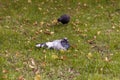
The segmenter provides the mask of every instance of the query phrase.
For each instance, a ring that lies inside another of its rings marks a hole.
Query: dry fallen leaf
[[[42,21],[41,20],[40,25],[43,26],[44,22]]]
[[[55,32],[50,32],[51,35],[55,34],[53,33]]]
[[[41,12],[42,8],[41,7],[38,8]]]
[[[73,57],[78,57],[78,55],[77,54],[73,54]]]
[[[54,59],[58,59],[59,57],[57,55],[53,54],[51,57]]]
[[[36,21],[32,24],[35,26],[39,23]]]
[[[98,38],[96,37],[98,36],[94,36],[94,39]]]
[[[34,66],[30,64],[29,63],[29,67],[32,69],[36,68],[34,67],[36,66]]]
[[[92,53],[88,53],[87,56],[88,59],[91,59],[93,57]]]
[[[33,66],[34,65],[35,67],[35,62],[33,58],[31,58],[31,62]]]
[[[88,35],[86,34],[81,34],[81,36],[86,37]]]
[[[64,50],[60,50],[61,53],[65,53],[65,51]]]
[[[71,47],[75,49],[77,48],[77,45],[76,44],[72,44]]]
[[[45,34],[51,35],[50,31],[44,31]]]
[[[19,80],[25,80],[23,76],[19,76],[18,79]]]
[[[28,0],[28,3],[32,3],[32,1],[30,0]]]
[[[17,51],[15,55],[18,56],[20,55],[20,52]]]
[[[100,68],[100,71],[103,71],[103,68]]]
[[[50,23],[46,23],[46,26],[51,26],[51,24]]]
[[[44,31],[45,34],[52,35],[54,34],[54,32],[46,31]]]
[[[98,30],[97,35],[100,35],[101,31],[99,31]]]
[[[16,72],[20,71],[20,68],[16,68],[15,71],[18,71]]]
[[[107,58],[109,57],[105,57],[104,61],[105,60],[107,62],[111,61]]]
[[[46,62],[42,62],[41,65],[43,67],[47,66],[46,65]]]
[[[8,76],[7,78],[7,75],[3,75],[2,78],[6,80],[7,80]]]
[[[112,29],[115,29],[115,26],[112,26]]]
[[[34,78],[34,80],[41,80],[41,78],[39,74],[36,74]]]
[[[52,24],[58,23],[57,22],[56,18],[55,20],[52,21]]]
[[[68,58],[65,56],[61,56],[60,59],[62,60],[66,60]]]
[[[2,72],[2,73],[6,74],[4,73],[8,73],[8,71],[4,69]]]
[[[115,30],[118,32],[119,32],[119,30]]]
[[[86,41],[90,44],[95,44],[95,40],[93,39]]]

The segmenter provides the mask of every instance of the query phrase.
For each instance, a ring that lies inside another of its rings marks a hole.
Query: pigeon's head
[[[70,45],[67,38],[65,38],[61,40],[61,44],[64,48],[68,49],[70,46]]]

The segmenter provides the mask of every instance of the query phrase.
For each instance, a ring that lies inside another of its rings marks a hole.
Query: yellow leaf
[[[51,35],[55,34],[53,33],[55,32],[50,32]]]
[[[97,35],[100,35],[101,31],[99,31],[98,30]]]
[[[108,57],[104,57],[106,58],[104,59],[107,63],[108,62],[110,61]]]
[[[58,56],[54,54],[51,56],[53,59],[58,59]]]
[[[87,56],[88,59],[92,58],[92,53],[88,53]]]
[[[41,80],[41,78],[39,74],[37,74],[36,76],[35,74],[34,80]]]
[[[33,1],[29,0],[28,1],[28,3],[31,3]]]
[[[62,53],[66,52],[64,50],[60,50],[61,54]]]
[[[42,22],[44,21],[40,22],[40,25],[43,26],[44,22]]]
[[[41,7],[38,8],[41,12],[42,8]]]

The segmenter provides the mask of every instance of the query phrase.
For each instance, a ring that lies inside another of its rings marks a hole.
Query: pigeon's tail
[[[48,46],[44,43],[40,43],[42,44],[38,44],[35,46],[39,48],[43,47],[47,47]]]

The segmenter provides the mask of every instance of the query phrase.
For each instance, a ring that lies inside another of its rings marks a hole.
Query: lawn
[[[120,0],[0,0],[0,68],[0,80],[119,80],[120,78]],[[62,38],[68,37],[71,47],[66,51],[59,51],[46,49],[40,48],[42,49],[35,48],[35,44]],[[64,25],[60,23],[56,23],[57,18],[62,14],[66,14],[70,15],[71,19],[69,23]]]

